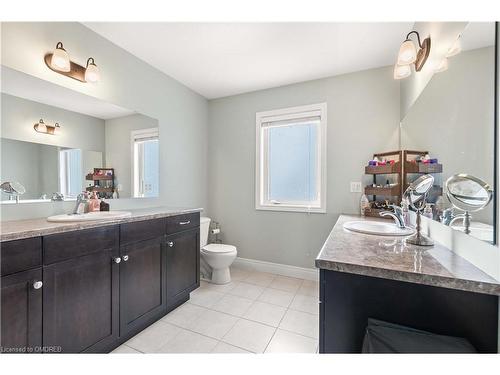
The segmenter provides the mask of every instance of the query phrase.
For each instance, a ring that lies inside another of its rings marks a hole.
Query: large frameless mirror
[[[495,217],[494,204],[488,202],[495,198],[490,189],[478,189],[483,185],[474,183],[479,180],[490,187],[494,187],[495,173],[495,73],[496,66],[495,51],[495,23],[470,22],[449,46],[435,45],[431,48],[439,48],[445,51],[453,49],[453,54],[447,57],[445,66],[435,70],[432,77],[401,121],[401,148],[405,150],[416,150],[413,160],[409,161],[416,171],[433,174],[434,183],[427,197],[429,208],[424,214],[455,230],[465,232],[484,241],[495,242]],[[465,212],[473,212],[467,230],[462,219]],[[459,196],[466,190],[475,194],[473,201]],[[407,173],[409,184],[422,174],[416,173]],[[449,179],[456,175],[466,175],[476,177],[467,179],[461,178]],[[458,207],[468,202],[468,209]],[[447,180],[450,193],[448,194],[445,184]],[[471,209],[481,206],[480,210]],[[440,43],[437,39],[432,42]]]
[[[1,203],[28,202],[47,202],[74,199],[84,190],[90,194],[94,192],[101,198],[111,199],[126,198],[146,198],[159,196],[159,132],[157,119],[105,102],[2,66],[1,121],[1,136],[0,140],[1,158],[0,182],[7,188],[0,189]],[[25,193],[8,192],[7,186],[22,185]]]

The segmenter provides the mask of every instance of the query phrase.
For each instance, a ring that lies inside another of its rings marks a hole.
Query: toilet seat
[[[229,253],[236,252],[236,247],[231,245],[221,244],[208,244],[202,248],[202,251],[208,253]]]

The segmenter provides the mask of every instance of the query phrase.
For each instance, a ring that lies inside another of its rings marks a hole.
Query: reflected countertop
[[[203,208],[185,208],[163,207],[152,207],[154,208],[134,209],[126,210],[133,214],[127,217],[81,222],[71,222],[65,223],[49,222],[44,218],[9,221],[2,221],[0,224],[0,241],[2,242],[59,233],[99,227],[106,225],[111,225],[137,221],[154,219],[196,212],[201,212]]]
[[[362,275],[454,289],[487,294],[500,295],[500,281],[494,279],[466,260],[447,248],[437,243],[431,247],[423,247],[405,244],[403,237],[381,236],[357,233],[351,232],[343,228],[343,224],[349,221],[369,220],[381,221],[375,218],[363,218],[359,216],[341,215],[335,225],[317,257],[315,263],[317,268]]]

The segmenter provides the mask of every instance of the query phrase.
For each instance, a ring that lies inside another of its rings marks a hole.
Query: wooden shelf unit
[[[93,192],[97,192],[100,198],[112,198],[113,193],[115,188],[114,183],[115,174],[114,173],[114,168],[94,168],[94,173],[86,175],[86,181],[93,181],[93,185],[86,187],[86,191]],[[111,171],[111,175],[103,174],[99,174],[98,171]],[[104,181],[104,184],[100,183]]]
[[[365,174],[373,175],[373,183],[376,183],[376,179],[377,175],[397,175],[397,185],[389,187],[380,187],[366,186],[364,189],[365,194],[369,196],[373,196],[373,200],[369,201],[371,202],[375,201],[377,196],[387,197],[389,201],[396,203],[400,201],[402,196],[402,187],[403,181],[402,177],[403,155],[402,150],[387,152],[373,154],[373,160],[376,156],[379,160],[383,158],[396,161],[392,164],[388,164],[380,166],[365,166]],[[371,210],[365,210],[365,215],[368,216],[382,218],[379,213],[385,210],[374,208],[369,209]]]
[[[402,195],[411,182],[408,177],[409,174],[433,174],[442,173],[443,169],[443,165],[438,163],[430,164],[412,161],[415,157],[428,155],[428,151],[400,150],[373,154],[373,158],[377,157],[379,159],[385,158],[389,160],[396,160],[393,164],[388,164],[380,166],[365,166],[365,174],[369,175],[373,175],[373,183],[376,183],[376,175],[388,175],[390,174],[397,175],[397,185],[389,187],[378,187],[366,186],[364,189],[365,194],[369,196],[374,196],[371,202],[375,201],[377,196],[393,198],[388,200],[399,205],[402,199]],[[384,210],[373,208],[365,211],[365,216],[372,216],[381,218],[378,214]],[[430,196],[441,196],[443,191],[441,186],[436,185],[431,189]]]

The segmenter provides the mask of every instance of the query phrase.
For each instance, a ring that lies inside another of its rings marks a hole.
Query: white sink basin
[[[131,212],[125,211],[101,211],[99,212],[91,212],[77,215],[73,214],[66,214],[51,216],[47,218],[47,221],[52,222],[79,222],[86,221],[105,220],[121,218],[127,217],[131,216]]]
[[[379,235],[390,236],[406,236],[410,235],[414,233],[414,229],[410,228],[406,228],[402,229],[398,227],[392,223],[381,222],[375,221],[352,221],[344,223],[343,227],[351,231],[367,234]]]

